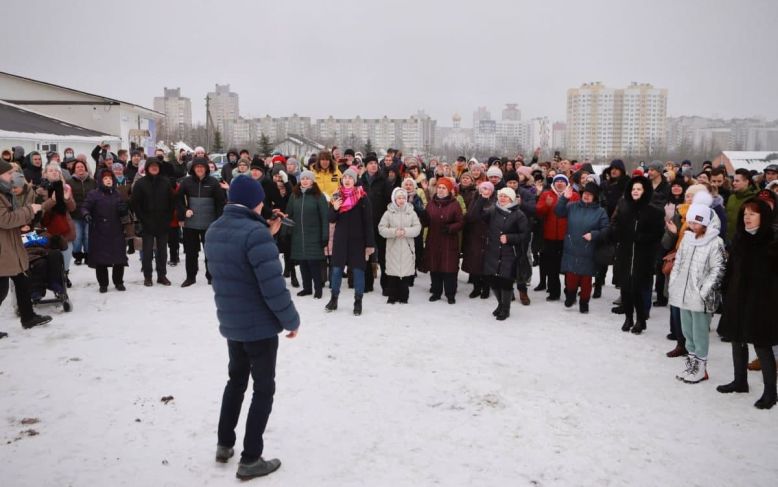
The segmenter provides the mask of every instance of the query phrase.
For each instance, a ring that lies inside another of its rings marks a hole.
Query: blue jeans
[[[241,462],[250,463],[261,457],[264,445],[263,436],[272,408],[275,389],[275,374],[278,343],[278,336],[272,338],[250,342],[240,342],[228,340],[229,363],[228,367],[229,379],[224,390],[218,428],[218,445],[233,447],[236,441],[235,429],[238,422],[250,375],[253,381],[253,393],[246,422]]]
[[[365,269],[350,268],[353,275],[355,294],[356,297],[360,297],[363,295],[365,286]],[[331,287],[332,294],[336,296],[340,294],[341,283],[343,275],[344,269],[343,267],[332,267]]]
[[[88,248],[89,226],[84,220],[80,219],[74,221],[76,232],[76,237],[72,244],[72,253],[88,253]]]

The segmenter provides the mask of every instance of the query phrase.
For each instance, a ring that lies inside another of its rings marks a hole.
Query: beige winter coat
[[[387,210],[383,215],[378,226],[379,234],[386,239],[386,272],[388,276],[403,277],[413,276],[415,272],[415,251],[414,238],[421,233],[421,224],[411,204],[407,203],[401,208],[397,207],[394,203],[390,203]],[[405,237],[397,238],[396,231],[402,227],[405,231]]]
[[[32,222],[34,214],[31,206],[27,205],[13,211],[11,202],[0,192],[0,277],[15,276],[28,270],[29,264],[28,255],[22,243],[20,228]]]

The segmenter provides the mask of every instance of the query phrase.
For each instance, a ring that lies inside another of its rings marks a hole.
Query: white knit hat
[[[486,173],[487,177],[497,177],[502,178],[503,174],[500,168],[496,166],[491,166],[487,171]]]
[[[508,196],[511,200],[513,202],[515,202],[516,198],[516,194],[514,190],[510,187],[506,187],[501,189],[498,192],[498,196],[500,195],[504,195]]]
[[[703,204],[695,203],[690,206],[688,212],[687,210],[686,219],[687,223],[695,222],[707,227],[710,225],[711,219],[711,215],[712,211],[709,206]]]

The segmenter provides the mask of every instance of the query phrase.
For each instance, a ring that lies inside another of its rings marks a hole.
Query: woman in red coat
[[[459,267],[459,232],[463,229],[464,220],[460,204],[453,196],[454,184],[450,178],[440,177],[437,182],[436,192],[427,206],[423,219],[424,225],[428,226],[428,230],[424,262],[426,269],[430,272],[432,281],[431,290],[432,294],[428,300],[432,302],[440,300],[444,289],[449,304],[454,304],[457,287],[457,275]]]

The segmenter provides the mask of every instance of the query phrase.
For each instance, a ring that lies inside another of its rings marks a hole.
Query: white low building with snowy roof
[[[144,147],[148,153],[153,153],[156,141],[156,132],[159,121],[164,118],[164,114],[142,106],[103,96],[89,93],[43,81],[28,78],[0,71],[0,100],[65,122],[97,132],[113,136],[116,142],[112,146],[112,151],[137,147]]]
[[[118,146],[120,138],[76,125],[51,117],[8,103],[0,101],[0,149],[10,149],[14,147],[22,147],[26,155],[34,150],[43,154],[52,151],[63,153],[66,147],[72,148],[75,154],[83,153],[88,156],[96,145],[105,142],[109,143],[113,146]],[[87,157],[89,164],[94,164],[91,157]]]
[[[759,173],[763,173],[765,168],[769,165],[778,163],[778,147],[774,151],[723,151],[722,154],[713,161],[714,168],[723,164],[730,175],[734,175],[735,171],[742,168]]]

